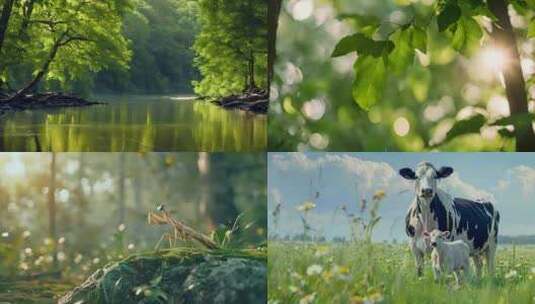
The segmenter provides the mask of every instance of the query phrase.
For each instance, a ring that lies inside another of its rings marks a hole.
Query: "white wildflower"
[[[314,265],[311,265],[307,268],[306,273],[309,277],[310,276],[321,274],[322,270],[323,270],[322,266],[317,264],[312,264]]]

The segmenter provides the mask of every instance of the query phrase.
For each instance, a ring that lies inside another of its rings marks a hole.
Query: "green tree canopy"
[[[196,62],[202,76],[202,80],[195,83],[195,91],[199,94],[205,96],[221,96],[234,93],[238,93],[246,89],[258,87],[266,88],[267,84],[267,6],[264,0],[199,0],[199,15],[198,20],[201,30],[195,42],[194,48],[197,55]]]
[[[75,80],[85,77],[90,73],[94,73],[112,64],[126,69],[131,54],[127,41],[122,34],[122,22],[124,14],[133,7],[132,1],[118,0],[109,0],[94,2],[75,0],[42,1],[38,0],[26,0],[24,1],[15,1],[10,12],[11,17],[6,27],[0,59],[0,72],[3,88],[19,87],[18,94],[26,93],[34,89],[43,79],[45,87],[58,86],[65,88]],[[7,4],[2,9],[6,15]]]

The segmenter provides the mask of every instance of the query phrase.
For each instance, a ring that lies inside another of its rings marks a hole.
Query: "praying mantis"
[[[166,238],[168,239],[170,248],[175,247],[177,239],[182,240],[194,240],[200,243],[210,249],[218,249],[219,247],[212,239],[205,235],[184,224],[184,223],[172,217],[168,211],[166,210],[164,204],[157,207],[157,212],[149,211],[148,216],[148,223],[152,225],[169,225],[172,231],[164,233],[154,248],[158,250],[161,242]]]

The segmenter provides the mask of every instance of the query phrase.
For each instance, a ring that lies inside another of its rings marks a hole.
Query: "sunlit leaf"
[[[528,38],[535,38],[535,18],[533,18],[530,22],[528,27],[528,31],[527,34]]]
[[[412,27],[407,29],[402,29],[395,32],[392,36],[392,40],[395,46],[394,50],[390,54],[388,58],[389,60],[389,66],[397,73],[404,71],[408,66],[412,64],[414,57],[415,51],[411,44],[412,36]]]
[[[426,53],[427,51],[427,33],[423,28],[416,26],[413,27],[412,38],[412,46],[416,49],[420,50],[421,52]]]
[[[480,41],[483,35],[482,29],[479,25],[476,20],[471,17],[463,16],[450,30],[452,37],[451,41],[452,47],[461,53],[467,55],[473,54],[475,50],[479,47]]]
[[[378,58],[370,56],[360,56],[357,60],[354,66],[356,76],[353,85],[352,92],[353,98],[362,109],[367,110],[379,101],[382,95],[384,85],[386,81],[386,60],[383,58]]]

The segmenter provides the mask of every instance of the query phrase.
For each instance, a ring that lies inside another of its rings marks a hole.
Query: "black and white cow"
[[[430,162],[420,162],[415,169],[404,168],[399,171],[400,175],[406,179],[414,181],[416,195],[408,210],[406,217],[406,232],[410,239],[410,246],[416,261],[418,275],[422,275],[424,256],[428,255],[432,249],[427,238],[424,237],[424,232],[429,232],[435,229],[442,231],[449,231],[449,237],[450,241],[463,240],[470,246],[470,254],[474,262],[478,278],[481,274],[482,264],[482,258],[485,258],[489,274],[493,276],[495,255],[497,243],[498,227],[500,215],[492,203],[479,200],[475,201],[459,198],[453,198],[447,193],[437,187],[437,181],[452,174],[454,170],[450,167],[442,167],[437,170]]]

